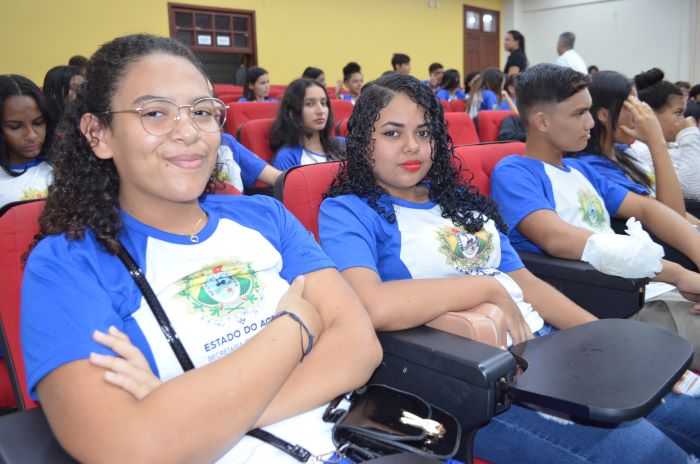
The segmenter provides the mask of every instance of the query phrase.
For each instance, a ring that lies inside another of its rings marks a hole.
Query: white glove
[[[663,248],[652,241],[647,232],[643,230],[640,223],[633,218],[629,218],[627,222],[626,235],[610,234],[594,234],[590,236],[585,245],[581,259],[589,263],[596,269],[606,274],[629,278],[653,277],[662,270],[661,260],[664,255]]]

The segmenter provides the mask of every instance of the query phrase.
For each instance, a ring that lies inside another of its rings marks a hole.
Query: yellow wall
[[[307,64],[325,69],[327,82],[342,77],[341,68],[349,60],[360,62],[367,81],[390,69],[390,57],[395,51],[411,55],[414,76],[427,79],[427,66],[434,61],[462,70],[463,28],[463,1],[439,0],[440,9],[428,8],[428,0],[356,0],[352,2],[336,0],[189,0],[176,3],[251,10],[256,12],[258,62],[268,69],[273,83],[285,83],[299,76]],[[167,0],[0,0],[0,42],[2,46],[0,61],[0,74],[11,73],[24,74],[40,85],[47,70],[56,65],[63,64],[74,54],[90,55],[99,44],[120,35],[139,32],[169,35]],[[470,5],[502,11],[502,0],[467,0]]]

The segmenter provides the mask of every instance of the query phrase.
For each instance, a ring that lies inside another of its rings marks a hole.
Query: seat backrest
[[[347,126],[348,122],[348,118],[344,118],[342,119],[337,121],[336,123],[335,130],[335,134],[336,136],[347,137],[348,133],[348,128]]]
[[[498,140],[498,134],[502,120],[511,115],[516,115],[517,113],[513,111],[503,110],[481,110],[477,116],[477,126],[479,137],[482,142],[494,142]]]
[[[302,224],[308,230],[313,233],[318,241],[318,218],[322,196],[327,190],[340,167],[341,161],[335,161],[294,167],[279,176],[274,187],[274,195]]]
[[[274,122],[271,117],[266,119],[258,119],[250,120],[242,124],[239,128],[237,136],[239,142],[266,162],[271,163],[274,153],[270,147],[269,142],[271,128]]]
[[[464,112],[466,107],[466,100],[458,99],[454,99],[454,100],[450,102],[450,108],[452,112]]]
[[[447,125],[447,129],[452,139],[454,145],[473,144],[479,143],[480,140],[473,122],[467,113],[461,112],[449,112],[444,114],[445,121]]]
[[[455,148],[455,155],[461,163],[462,174],[466,179],[470,183],[478,187],[480,192],[485,195],[490,195],[490,176],[496,164],[503,158],[512,154],[523,155],[525,144],[521,142],[502,142],[500,143],[485,143],[473,145],[462,146]]]
[[[39,406],[30,396],[27,388],[25,371],[20,339],[20,303],[21,285],[23,274],[23,266],[22,257],[27,250],[39,228],[38,218],[44,207],[45,201],[31,201],[17,204],[8,209],[0,218],[0,286],[0,327],[4,344],[5,360],[7,364],[17,403],[17,407],[21,410],[33,408]]]
[[[438,100],[441,104],[443,107],[444,114],[445,113],[450,112],[452,111],[450,105],[450,103],[445,100],[442,99],[438,99]]]
[[[280,100],[282,99],[285,92],[287,86],[285,85],[275,84],[271,84],[268,96],[271,99],[276,99]]]
[[[280,103],[276,102],[235,102],[230,104],[227,113],[227,119],[226,124],[227,132],[231,134],[236,134],[239,126],[244,123],[250,120],[276,118]]]
[[[345,100],[341,100],[333,99],[335,100],[330,100],[330,102],[333,112],[334,121],[339,121],[343,119],[349,118],[353,110],[354,106],[350,101]]]
[[[228,94],[237,94],[242,95],[243,91],[243,87],[231,84],[215,83],[213,86],[215,94],[220,98],[221,95]]]

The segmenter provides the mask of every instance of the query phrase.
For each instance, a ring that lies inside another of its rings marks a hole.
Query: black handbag
[[[333,431],[333,440],[340,454],[355,462],[360,462],[388,455],[407,452],[435,459],[444,460],[451,458],[457,453],[460,444],[461,426],[454,416],[414,395],[385,385],[371,384],[356,390],[350,397],[351,405],[347,410],[337,409],[337,401],[331,404],[332,411],[327,411],[323,419],[336,422]]]

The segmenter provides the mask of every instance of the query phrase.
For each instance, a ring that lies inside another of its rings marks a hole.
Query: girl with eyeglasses
[[[47,196],[52,177],[50,165],[47,161],[48,148],[54,132],[54,120],[39,88],[31,81],[23,76],[9,74],[0,76],[0,207],[11,202],[43,198]]]
[[[245,433],[258,426],[317,455],[332,451],[331,426],[320,419],[326,402],[365,383],[380,360],[380,348],[362,305],[307,232],[280,204],[268,197],[214,195],[217,155],[223,118],[221,102],[213,98],[199,62],[185,46],[172,39],[143,35],[121,37],[103,45],[89,61],[84,87],[66,114],[63,139],[56,146],[55,180],[40,222],[40,231],[27,261],[23,286],[21,326],[29,387],[41,404],[61,445],[80,462],[91,462],[108,457],[116,462],[295,462],[291,456]],[[155,318],[158,306],[152,299],[148,304],[122,259],[141,270],[168,320]],[[135,389],[130,376],[135,368],[149,389]]]

